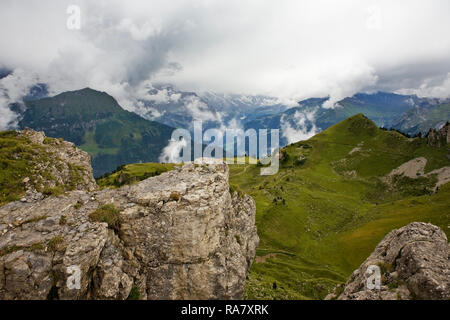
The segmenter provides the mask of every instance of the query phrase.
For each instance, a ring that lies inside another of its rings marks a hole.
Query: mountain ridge
[[[27,127],[40,131],[45,131],[48,136],[65,139],[73,142],[91,155],[95,177],[116,169],[119,165],[130,163],[139,162],[157,161],[162,150],[167,144],[174,128],[152,121],[145,120],[135,113],[124,110],[113,97],[104,92],[100,92],[89,88],[66,92],[53,97],[49,97],[25,102],[26,107],[19,122],[20,129]]]
[[[339,122],[357,114],[362,113],[372,120],[380,127],[393,128],[412,135],[418,134],[419,132],[426,133],[430,128],[434,128],[440,122],[450,120],[450,114],[438,109],[445,106],[448,100],[433,98],[420,98],[414,95],[402,95],[386,92],[378,92],[374,94],[359,93],[338,102],[331,108],[323,108],[322,105],[330,98],[310,98],[299,102],[299,106],[291,108],[281,113],[262,117],[246,123],[244,128],[266,128],[281,129],[282,146],[296,141],[289,136],[289,132],[298,132],[297,136],[309,137],[318,132],[322,131]],[[407,123],[404,118],[409,118],[408,113],[414,113],[419,115],[432,114],[434,109],[434,117],[427,121],[423,121],[417,117]],[[419,125],[422,130],[417,130]]]
[[[280,170],[275,176],[259,176],[260,165],[240,164],[230,165],[230,189],[251,195],[256,203],[256,222],[260,239],[256,259],[251,268],[244,297],[248,299],[323,299],[338,285],[342,285],[353,271],[364,261],[387,233],[415,221],[421,221],[437,225],[449,235],[448,225],[450,218],[448,211],[450,195],[449,173],[448,144],[438,146],[433,141],[441,141],[441,134],[436,133],[437,138],[431,141],[424,137],[409,138],[395,131],[382,130],[372,121],[360,113],[335,125],[307,140],[291,144],[282,149],[280,155]],[[147,172],[151,175],[155,170],[155,164],[128,165],[102,182],[103,187],[119,185],[123,182],[132,184]],[[426,159],[420,167],[414,163],[422,158]],[[433,172],[440,174],[445,172],[442,182]]]
[[[359,93],[338,102],[333,109],[321,107],[330,98],[312,98],[300,101],[298,107],[289,108],[268,97],[258,96],[224,95],[209,93],[181,92],[169,85],[156,86],[147,92],[150,99],[162,99],[160,103],[145,101],[143,105],[152,108],[159,106],[151,115],[140,109],[130,112],[122,109],[115,99],[106,93],[87,88],[62,93],[54,97],[42,98],[48,88],[40,85],[33,87],[25,101],[25,108],[17,104],[10,107],[21,115],[18,128],[28,127],[46,132],[49,136],[62,138],[74,142],[93,157],[94,175],[98,177],[111,172],[121,165],[139,162],[155,162],[170,139],[170,132],[174,130],[166,124],[192,130],[192,120],[196,118],[190,111],[197,113],[200,118],[205,119],[203,129],[216,128],[224,129],[228,126],[232,128],[257,129],[280,129],[280,145],[284,146],[290,143],[308,138],[342,120],[361,112],[376,122],[378,126],[391,127],[414,136],[419,130],[423,133],[444,123],[446,109],[450,104],[441,104],[444,100],[382,92],[371,94]],[[248,107],[247,111],[242,111],[242,103]],[[430,115],[427,121],[422,115]],[[66,102],[70,104],[70,108],[65,107]],[[146,122],[138,114],[146,117]],[[261,119],[259,111],[264,115]],[[252,104],[251,109],[246,103]]]

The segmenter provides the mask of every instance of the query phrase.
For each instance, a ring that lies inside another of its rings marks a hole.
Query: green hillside
[[[432,194],[429,187],[435,183],[435,177],[414,179],[408,178],[397,178],[391,191],[379,178],[405,162],[420,156],[428,160],[425,173],[450,164],[446,156],[447,148],[429,148],[423,138],[409,139],[396,132],[378,129],[372,121],[361,115],[356,115],[337,124],[307,141],[290,145],[282,150],[281,169],[276,176],[259,176],[259,167],[252,165],[231,165],[231,183],[252,196],[256,200],[258,233],[261,240],[246,288],[246,297],[253,299],[285,299],[322,298],[338,283],[345,282],[352,271],[358,267],[373,250],[378,242],[391,230],[413,221],[431,222],[439,226],[449,235],[450,213],[450,185],[444,185],[437,194]]]
[[[123,164],[139,162],[156,162],[162,150],[167,144],[173,129],[160,123],[145,120],[136,114],[122,109],[114,98],[105,93],[86,88],[81,90],[62,93],[54,97],[27,102],[25,111],[19,125],[22,128],[26,127],[45,132],[47,136],[64,139],[73,142],[91,155],[94,175],[99,176],[111,171]]]

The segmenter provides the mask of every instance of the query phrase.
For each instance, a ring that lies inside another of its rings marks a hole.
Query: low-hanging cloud
[[[159,161],[165,163],[179,163],[183,161],[182,158],[181,154],[182,150],[186,147],[189,142],[187,140],[183,139],[177,140],[171,139],[168,144],[162,151],[161,155],[159,157]]]
[[[308,139],[318,133],[319,131],[315,124],[315,116],[316,110],[311,111],[296,111],[292,118],[291,117],[289,121],[288,118],[284,113],[280,120],[280,124],[282,136],[286,139],[288,144]]]
[[[14,103],[23,104],[23,97],[28,94],[31,87],[40,80],[36,75],[24,71],[20,69],[16,69],[15,71],[5,77],[0,79],[0,130],[8,128],[15,128],[18,120],[18,114],[12,111],[9,106]]]
[[[440,98],[444,99],[449,97],[450,89],[450,71],[440,82],[436,83],[435,79],[432,78],[423,80],[423,81],[418,88],[408,88],[399,90],[400,93],[407,94],[416,94],[420,96],[428,96]]]
[[[183,102],[187,113],[191,115],[193,120],[204,121],[211,121],[222,122],[222,118],[220,112],[215,112],[210,110],[207,105],[196,96],[188,96],[183,99]]]

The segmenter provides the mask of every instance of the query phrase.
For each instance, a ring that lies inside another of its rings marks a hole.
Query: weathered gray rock
[[[255,205],[253,199],[246,195],[230,194],[228,180],[228,166],[221,161],[205,165],[188,164],[131,186],[115,190],[108,189],[94,192],[74,191],[58,197],[51,197],[30,203],[17,201],[0,207],[0,299],[126,299],[133,287],[145,299],[236,299],[242,297],[245,279],[259,242],[255,225]],[[105,223],[91,221],[89,215],[106,204],[111,204],[120,211],[119,225],[112,229]],[[72,280],[73,266],[80,269],[80,290],[67,285],[67,281]]]
[[[446,300],[450,299],[450,264],[449,260],[450,248],[446,235],[440,228],[431,224],[415,222],[391,232],[380,242],[374,251],[362,265],[359,269],[355,270],[345,285],[343,291],[339,296],[335,293],[329,295],[326,299],[355,300],[382,300],[405,299],[415,299]],[[366,272],[370,265],[379,267],[381,272],[381,288],[368,289],[367,281],[371,274]]]
[[[450,144],[450,124],[448,121],[443,127],[438,130],[434,129],[430,129],[430,130],[427,135],[427,141],[428,145],[436,147],[446,146],[446,145]]]

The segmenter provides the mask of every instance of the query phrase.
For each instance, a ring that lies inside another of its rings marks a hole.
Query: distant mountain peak
[[[29,127],[35,130],[44,131],[47,136],[64,139],[72,142],[91,155],[95,177],[116,169],[119,165],[134,162],[145,161],[143,162],[157,161],[162,149],[168,144],[173,128],[165,125],[147,120],[134,113],[124,110],[113,97],[106,93],[89,88],[84,88],[79,90],[64,92],[55,96],[26,102],[26,108],[19,123],[19,128]]]

